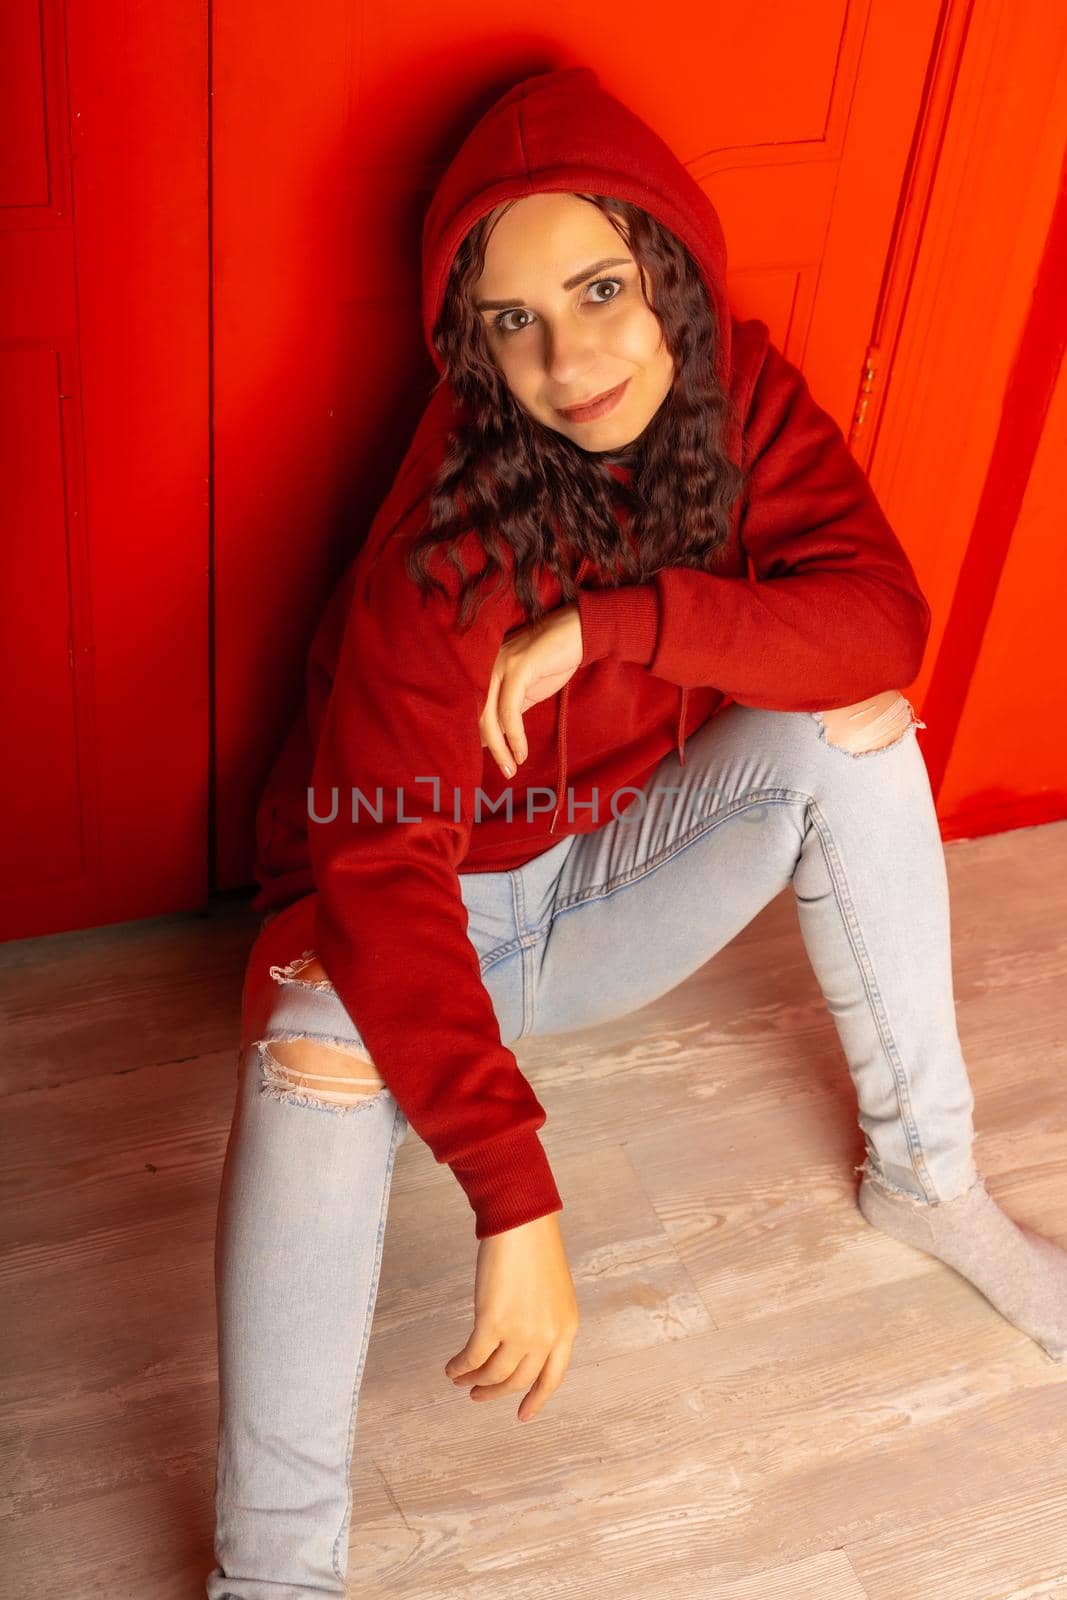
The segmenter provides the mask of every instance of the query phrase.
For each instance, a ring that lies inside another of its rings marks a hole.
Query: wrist
[[[654,581],[645,584],[603,589],[588,589],[580,591],[576,604],[582,633],[582,664],[599,659],[624,660],[648,666],[655,654],[659,619],[659,594]]]

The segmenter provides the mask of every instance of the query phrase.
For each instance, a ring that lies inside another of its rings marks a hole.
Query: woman
[[[738,323],[728,311],[723,233],[708,199],[658,137],[579,67],[518,83],[477,124],[442,177],[423,229],[424,333],[441,378],[366,542],[326,612],[311,651],[306,709],[260,805],[258,907],[269,915],[247,965],[238,1097],[220,1201],[217,1253],[221,1399],[214,1600],[344,1592],[356,1403],[373,1313],[393,1159],[410,1124],[466,1191],[478,1241],[474,1329],[445,1372],[477,1399],[520,1393],[519,1418],[536,1417],[563,1379],[580,1318],[557,1219],[563,1205],[538,1134],[546,1115],[508,1048],[519,1038],[584,1028],[648,1004],[705,963],[791,882],[804,942],[843,1043],[867,1146],[858,1204],[871,1223],[948,1261],[1057,1360],[1067,1359],[1067,1255],[997,1208],[973,1165],[972,1091],[956,1034],[944,855],[911,705],[897,687],[918,674],[931,617],[913,570],[839,430],[757,320]]]

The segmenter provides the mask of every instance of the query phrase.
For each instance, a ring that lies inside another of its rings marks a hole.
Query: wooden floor
[[[413,1132],[397,1155],[378,1302],[361,1396],[355,1463],[350,1592],[365,1600],[1063,1600],[1067,1593],[1067,1373],[948,1267],[869,1228],[854,1203],[863,1146],[844,1058],[806,957],[788,890],[711,963],[661,1001],[599,1031],[520,1044],[519,1059],[550,1115],[542,1134],[567,1208],[560,1216],[583,1319],[567,1380],[535,1423],[516,1421],[517,1396],[477,1405],[441,1372],[469,1334],[476,1240],[465,1196]],[[240,980],[257,921],[242,900],[209,912],[8,944],[1,951],[5,1046],[4,1189],[3,1592],[24,1600],[202,1600],[212,1549],[217,1399],[212,1255],[217,1192],[233,1100]],[[976,1097],[978,1167],[1009,1214],[1067,1244],[1067,822],[948,844],[958,1021]]]

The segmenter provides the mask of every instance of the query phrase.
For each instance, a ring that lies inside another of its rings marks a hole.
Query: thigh
[[[278,1042],[296,1036],[363,1052],[371,1060],[359,1032],[358,1018],[351,1015],[316,959],[315,922],[317,896],[314,891],[265,921],[247,959],[242,997],[241,1048],[254,1040]],[[478,955],[483,981],[493,1003],[503,1042],[509,1044],[520,1037],[526,1025],[528,942],[518,934],[513,910],[514,896],[508,872],[459,877],[468,915],[468,936]]]
[[[806,766],[804,749],[817,753],[817,731],[809,714],[766,712],[733,704],[689,737],[684,768],[673,751],[661,761],[633,810],[578,838],[559,874],[549,929],[537,957],[531,1033],[541,1035],[589,1027],[633,1011],[670,990],[714,956],[791,882],[803,843],[813,772]]]

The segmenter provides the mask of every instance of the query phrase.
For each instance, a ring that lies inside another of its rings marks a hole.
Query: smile
[[[619,403],[630,380],[628,378],[620,385],[585,404],[569,408],[555,408],[568,420],[574,422],[583,422],[590,421],[607,414]]]

